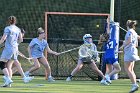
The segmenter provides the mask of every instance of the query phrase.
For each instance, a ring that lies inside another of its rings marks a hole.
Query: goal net
[[[104,33],[105,28],[105,24],[107,19],[110,15],[109,14],[95,13],[74,13],[56,12],[46,12],[45,15],[45,30],[47,34],[47,39],[49,43],[50,48],[55,51],[60,52],[76,47],[81,45],[83,42],[82,38],[84,34],[90,34],[93,36],[93,40],[96,45],[98,45],[97,44],[99,37],[100,34]],[[58,56],[58,57],[48,54],[47,57],[49,62],[52,69],[52,74],[55,76],[60,77],[58,76],[64,77],[68,76],[71,72],[76,66],[78,57],[78,50],[77,50]],[[86,65],[84,65],[80,72],[75,75],[77,77],[86,77],[90,79],[97,79],[98,75],[91,70],[90,66]]]

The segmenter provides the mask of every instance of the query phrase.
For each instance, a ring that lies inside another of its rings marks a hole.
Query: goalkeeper
[[[76,67],[71,73],[66,80],[67,81],[71,81],[73,76],[83,67],[84,63],[89,64],[94,71],[104,79],[101,80],[101,84],[108,85],[108,84],[105,79],[105,77],[101,71],[100,71],[95,63],[98,59],[98,52],[94,52],[91,59],[91,57],[81,57],[79,54],[79,57],[78,62]],[[91,51],[97,51],[96,45],[94,44],[92,40],[92,36],[89,34],[85,34],[83,37],[84,45],[88,46],[88,49]],[[87,50],[86,52],[88,52]],[[80,52],[80,49],[79,50]]]

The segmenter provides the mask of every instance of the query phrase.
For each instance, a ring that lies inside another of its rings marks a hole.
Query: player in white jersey
[[[53,51],[50,49],[48,44],[46,40],[45,39],[46,34],[45,34],[44,30],[40,27],[39,29],[38,27],[38,37],[33,39],[32,40],[29,45],[28,48],[29,57],[32,58],[33,58],[34,64],[29,70],[24,73],[27,75],[27,76],[34,71],[38,70],[40,67],[40,63],[44,66],[47,72],[48,76],[48,81],[50,82],[55,81],[52,76],[51,73],[51,69],[49,64],[47,60],[44,55],[44,50],[46,49],[48,53],[55,54],[53,55],[58,55],[61,53],[58,53],[54,51]]]
[[[137,48],[138,44],[138,39],[140,39],[140,37],[135,31],[135,27],[137,23],[136,21],[128,20],[126,24],[128,30],[125,36],[125,40],[123,44],[120,48],[121,49],[125,48],[124,49],[124,66],[125,70],[127,73],[132,83],[132,87],[129,93],[133,93],[138,90],[139,86],[136,82],[136,75],[134,71],[134,67],[135,61],[136,61],[140,60],[139,55],[138,57],[138,52]]]
[[[16,65],[19,71],[22,76],[25,83],[29,82],[30,78],[29,78],[25,76],[23,71],[21,67],[17,58],[18,56],[18,47],[19,43],[23,41],[23,40],[22,36],[21,31],[16,25],[16,17],[14,16],[10,16],[8,19],[10,25],[5,28],[4,30],[4,34],[1,40],[5,41],[5,47],[3,51],[0,59],[3,61],[7,62],[6,66],[8,70],[10,78],[12,78],[12,71],[11,66],[12,68],[12,63],[10,61],[14,60],[14,62]],[[7,87],[9,84],[7,85],[5,81],[5,85],[4,83],[3,87]],[[7,77],[6,79],[6,76],[3,77],[6,82]]]
[[[94,55],[95,59],[95,60],[87,60],[86,58],[82,58],[79,56],[78,62],[76,67],[71,73],[66,80],[67,81],[71,81],[73,76],[83,67],[84,63],[89,64],[94,71],[100,76],[104,79],[101,80],[101,84],[108,85],[108,83],[106,81],[105,77],[101,71],[100,71],[95,63],[96,61],[96,58],[98,58],[98,53]],[[83,36],[84,44],[88,44],[89,45],[90,44],[89,48],[93,51],[97,51],[96,45],[94,44],[92,40],[92,36],[90,34],[86,34]]]
[[[10,74],[10,70],[12,69],[9,69],[8,65],[10,60],[12,59],[17,60],[17,56],[16,56],[18,48],[18,38],[20,43],[21,42],[23,41],[20,30],[15,24],[16,22],[16,17],[12,16],[11,15],[8,19],[9,24],[10,24],[9,26],[5,27],[3,36],[2,37],[0,41],[0,45],[1,44],[5,41],[5,47],[3,51],[2,50],[2,54],[0,58],[0,67],[3,71],[5,79],[5,84],[2,86],[7,86],[13,82],[11,79]]]

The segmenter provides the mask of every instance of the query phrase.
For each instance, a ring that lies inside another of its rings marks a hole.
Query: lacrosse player
[[[105,51],[106,51],[104,55],[104,59],[106,63],[106,73],[105,78],[106,76],[106,81],[111,84],[111,79],[110,81],[111,76],[115,74],[120,72],[121,70],[121,68],[118,62],[118,58],[116,54],[117,54],[115,50],[116,50],[116,46],[117,46],[116,40],[112,39],[109,39],[106,44],[106,46]],[[112,69],[113,67],[113,71]]]
[[[98,54],[96,46],[93,42],[92,40],[92,36],[89,34],[85,34],[83,37],[84,44],[88,46],[88,47],[91,51],[95,52],[93,56],[92,54],[92,59],[87,58],[89,57],[84,58],[79,55],[79,57],[78,62],[76,67],[71,73],[66,80],[67,81],[71,81],[73,76],[82,68],[84,63],[89,64],[94,71],[97,71],[95,72],[103,78],[101,81],[101,84],[108,85],[108,84],[105,79],[105,77],[101,71],[100,71],[95,63],[98,59]]]
[[[40,63],[44,66],[47,72],[48,76],[48,81],[50,82],[55,81],[52,76],[51,73],[51,69],[49,64],[47,60],[44,55],[44,50],[46,49],[48,53],[55,54],[53,55],[58,55],[61,53],[58,53],[54,51],[53,51],[50,49],[48,44],[46,40],[45,39],[46,34],[45,34],[44,30],[40,27],[39,29],[38,27],[38,37],[33,39],[32,40],[29,45],[28,48],[29,58],[33,58],[34,64],[29,70],[25,72],[26,76],[29,76],[31,72],[32,73],[34,71],[38,70],[40,67]]]
[[[122,46],[119,48],[122,49],[124,48],[124,66],[125,70],[127,73],[132,83],[132,87],[129,93],[133,93],[138,90],[139,86],[136,82],[136,75],[134,71],[134,69],[135,61],[136,61],[140,60],[139,56],[138,55],[138,49],[137,51],[138,43],[138,39],[140,39],[140,36],[136,33],[135,29],[137,22],[132,20],[128,20],[126,24],[128,32],[127,30],[127,32],[125,36],[125,41],[124,41]]]
[[[3,71],[4,75],[3,78],[5,82],[3,86],[2,84],[2,87],[6,87],[10,85],[13,81],[11,79],[12,70],[11,67],[11,62],[10,62],[13,58],[14,62],[19,63],[17,58],[18,56],[18,43],[22,42],[23,40],[22,36],[21,31],[16,25],[16,18],[15,16],[11,16],[8,18],[9,26],[5,27],[3,36],[2,37],[0,41],[0,45],[1,44],[5,41],[5,47],[0,58],[0,67]],[[19,67],[20,72],[21,70],[21,75],[23,76],[23,80],[26,81],[28,81],[29,78],[26,78],[22,69],[20,65]]]
[[[98,44],[102,44],[103,45],[102,43],[105,42],[104,45],[104,49],[105,53],[103,56],[105,66],[106,65],[105,69],[106,67],[105,78],[106,76],[106,81],[111,84],[111,79],[110,81],[111,76],[112,76],[117,73],[121,71],[121,68],[118,62],[118,59],[116,51],[117,45],[116,40],[115,39],[111,39],[109,35],[109,33],[105,32],[107,33],[105,33],[101,35],[100,34],[100,38]],[[108,21],[107,22],[108,24]]]

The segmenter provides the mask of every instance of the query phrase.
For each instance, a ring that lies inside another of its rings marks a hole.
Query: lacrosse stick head
[[[90,50],[88,49],[87,45],[82,45],[79,50],[78,53],[80,58],[81,57],[82,58],[89,57],[88,51]]]
[[[79,56],[80,57],[84,58],[82,57],[88,57],[92,58],[93,57],[97,57],[98,56],[98,52],[90,49],[90,46],[92,45],[85,45],[85,44],[81,46],[78,52]]]

